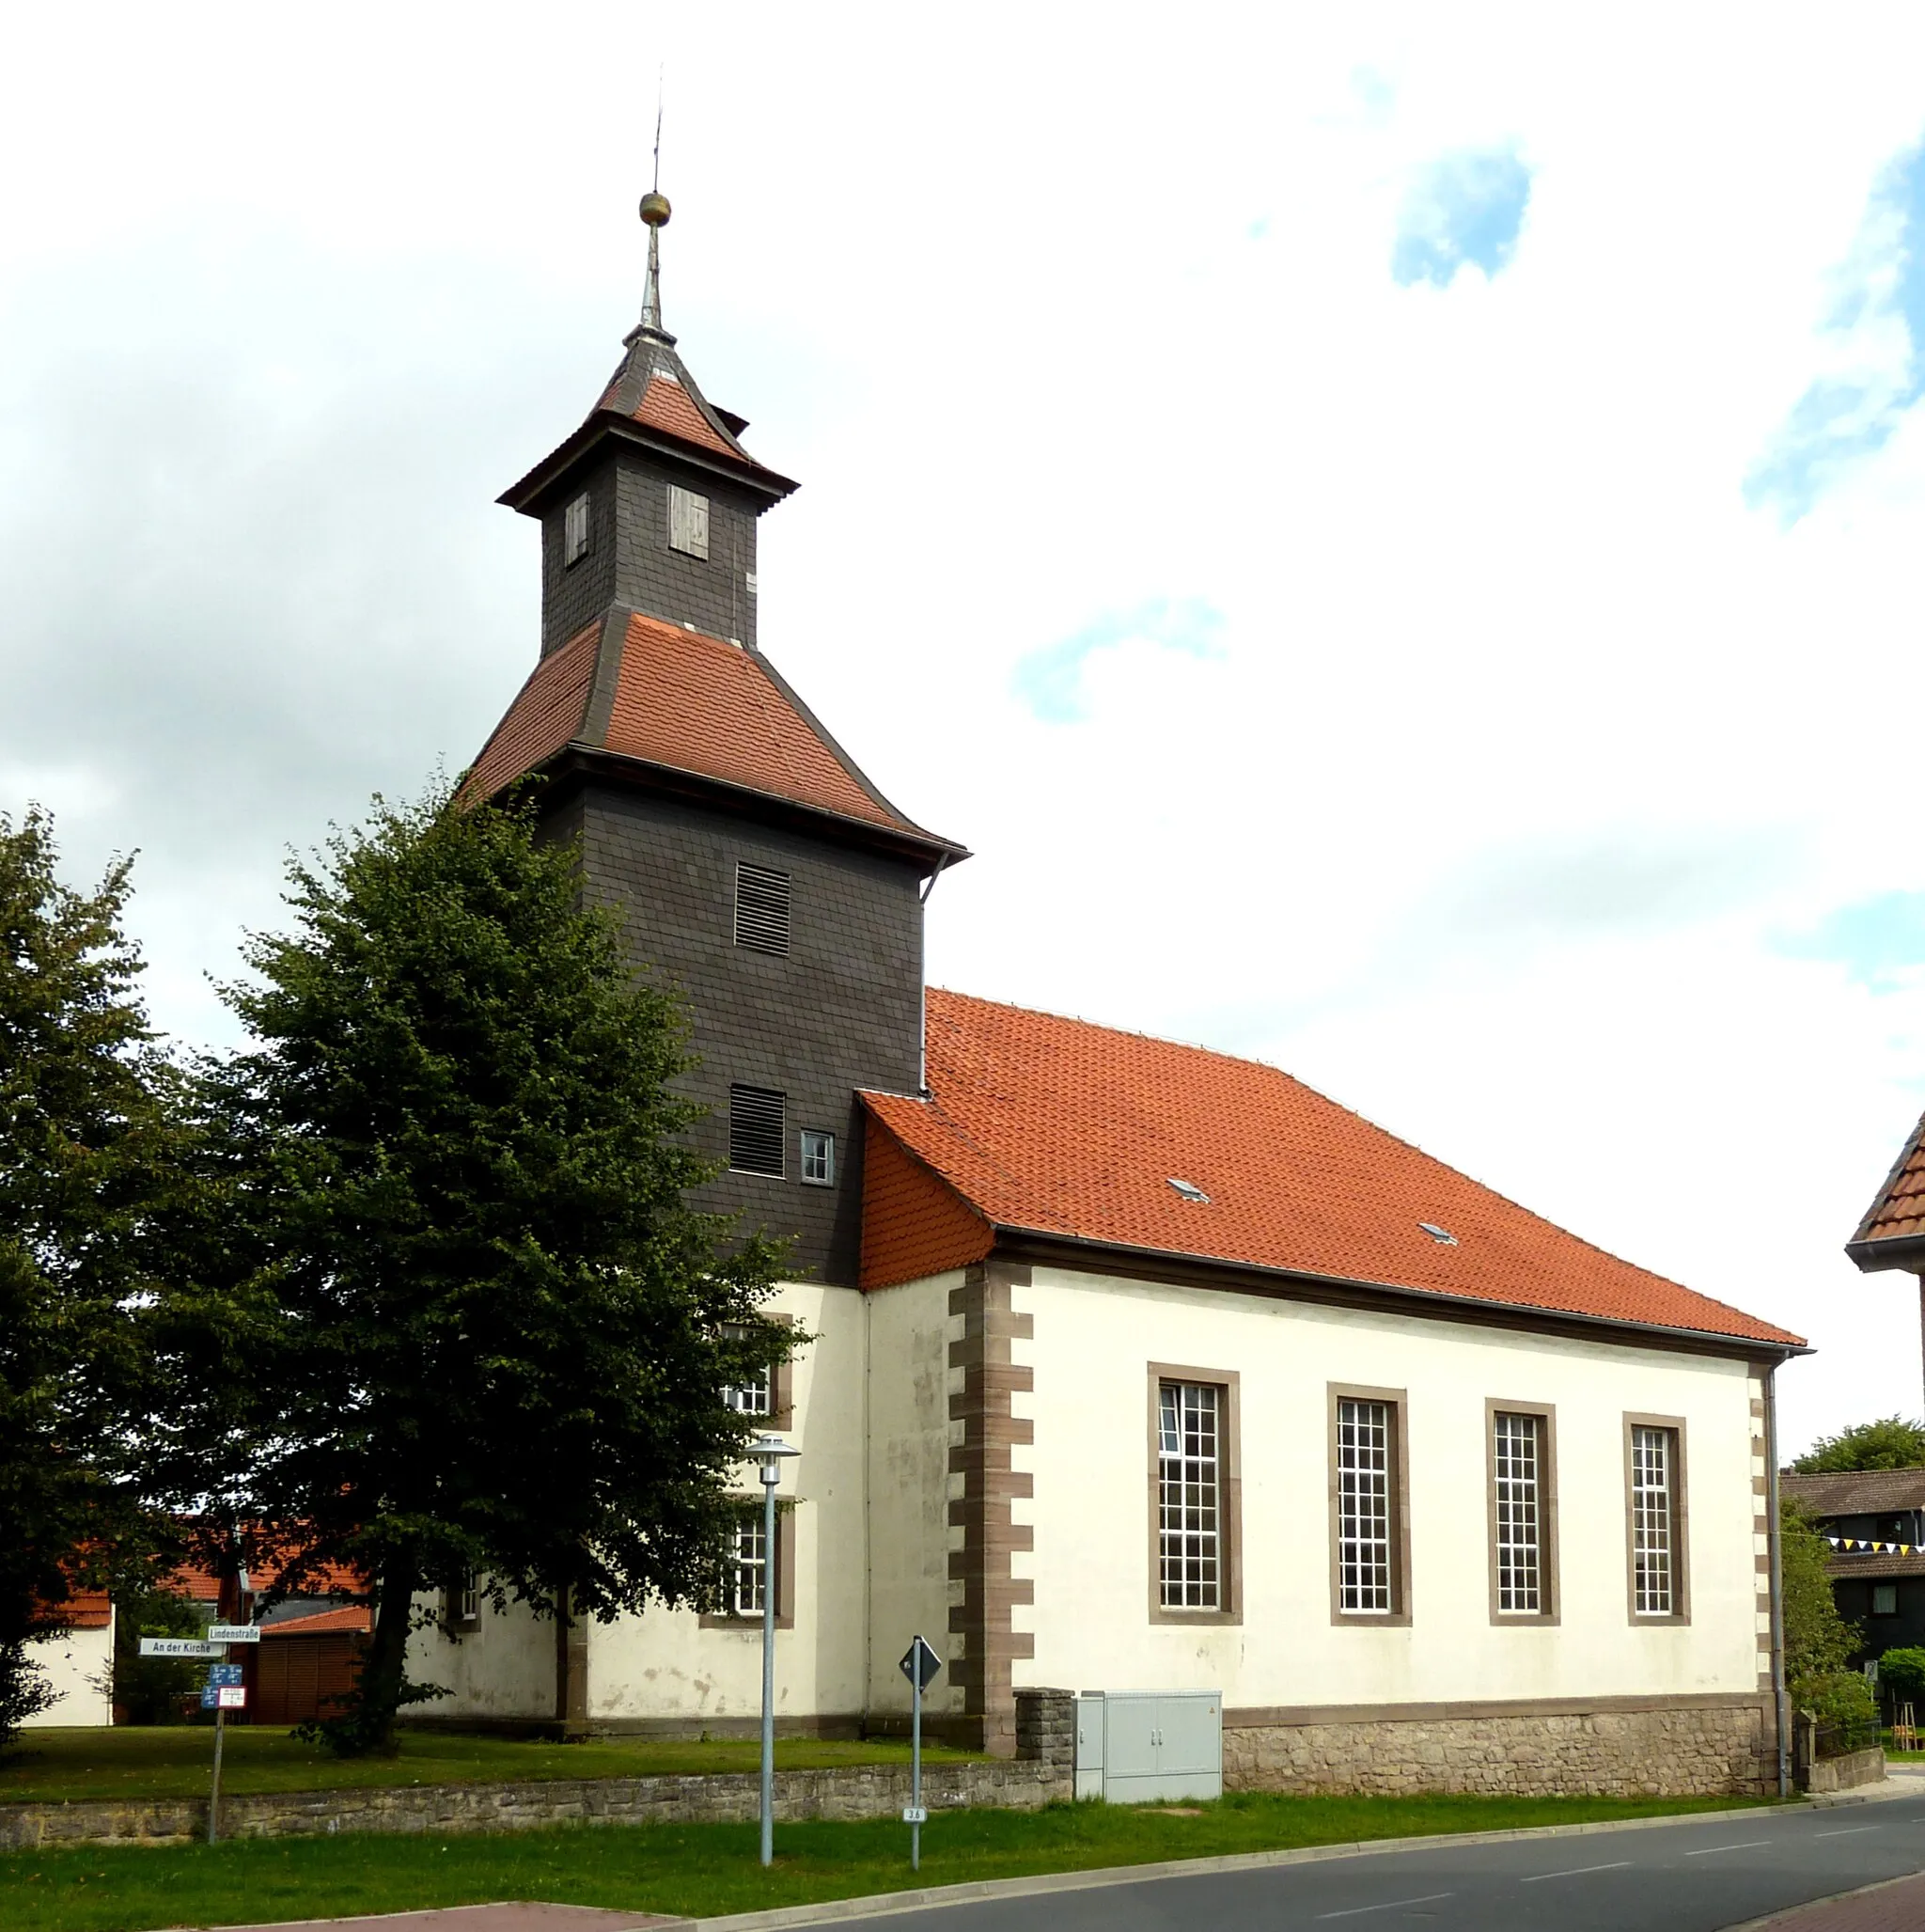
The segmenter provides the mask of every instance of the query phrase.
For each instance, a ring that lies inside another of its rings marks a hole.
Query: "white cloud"
[[[639,189],[666,54],[667,318],[709,393],[753,418],[750,446],[806,486],[764,525],[762,636],[771,653],[894,797],[979,850],[931,898],[932,966],[946,982],[1264,1054],[1589,1236],[1817,1337],[1826,1352],[1787,1376],[1788,1436],[1920,1401],[1906,1282],[1857,1278],[1839,1248],[1925,1097],[1925,997],[1902,975],[1883,996],[1776,941],[1872,895],[1925,888],[1903,729],[1917,644],[1915,558],[1925,463],[1916,411],[1789,531],[1744,505],[1745,472],[1835,351],[1823,334],[1874,183],[1925,123],[1924,24],[1892,8],[1817,41],[1800,26],[1632,9],[1604,37],[1544,14],[1150,12],[736,10],[581,6],[556,12],[336,8],[326,24],[246,10],[40,12],[16,37],[0,166],[14,188],[0,260],[0,805],[40,791],[85,871],[110,846],[140,844],[157,1002],[188,1033],[219,1029],[200,973],[230,970],[237,926],[274,918],[277,850],[475,745],[533,657],[530,533],[490,500],[587,406],[639,300]],[[1501,276],[1400,290],[1387,269],[1410,171],[1442,152],[1516,150],[1531,162],[1530,221]],[[1079,724],[1038,720],[1011,687],[1018,663],[1119,613],[1194,599],[1223,616],[1209,661],[1134,645],[1088,660]]]

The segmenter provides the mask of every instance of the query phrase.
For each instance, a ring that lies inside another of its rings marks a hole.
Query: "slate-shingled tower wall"
[[[942,864],[967,855],[901,817],[849,761],[759,655],[755,620],[757,518],[795,487],[750,456],[738,441],[743,420],[708,404],[665,332],[644,325],[628,338],[624,361],[585,423],[501,499],[540,524],[543,594],[540,666],[477,766],[488,791],[532,769],[547,778],[542,809],[556,832],[579,839],[588,894],[619,908],[631,955],[686,997],[699,1062],[684,1087],[711,1110],[695,1134],[704,1154],[727,1162],[729,1087],[736,1083],[786,1094],[784,1176],[726,1171],[697,1201],[794,1243],[790,1273],[840,1286],[858,1286],[863,1133],[855,1090],[916,1091],[921,1079],[923,882]],[[758,669],[736,711],[718,712],[712,640],[705,677],[681,682],[659,649],[643,675],[624,657],[621,640],[632,614],[731,646]],[[790,949],[785,958],[734,943],[736,872],[742,863],[788,873],[791,887]],[[813,791],[781,754],[757,759],[748,748],[758,715],[771,710],[820,767]],[[671,495],[692,491],[706,505],[706,558],[671,542]],[[800,1134],[807,1128],[835,1135],[835,1181],[822,1186],[801,1180]],[[603,639],[586,692],[565,683],[569,644],[598,624]],[[654,720],[647,759],[623,754],[610,718]],[[570,507],[586,501],[587,550],[570,558]]]

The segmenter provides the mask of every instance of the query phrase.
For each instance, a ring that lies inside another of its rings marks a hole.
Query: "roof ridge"
[[[1602,1258],[1750,1322],[1760,1322],[1761,1317],[1619,1254],[1547,1217],[1412,1140],[1406,1139],[1274,1063],[1083,1018],[960,993],[951,988],[931,987],[929,991],[983,1006],[992,1006],[1157,1045],[1271,1074],[1342,1113],[1385,1139],[1438,1166],[1511,1209]]]

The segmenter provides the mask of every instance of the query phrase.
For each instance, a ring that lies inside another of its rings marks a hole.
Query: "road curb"
[[[1764,1932],[1773,1927],[1795,1927],[1799,1918],[1818,1913],[1822,1908],[1842,1905],[1904,1885],[1917,1885],[1921,1875],[1916,1872],[1808,1901],[1728,1928],[1724,1932]],[[1808,1923],[1819,1924],[1814,1917]]]
[[[783,1928],[831,1924],[916,1910],[1219,1873],[1231,1873],[1395,1852],[1440,1845],[1488,1844],[1600,1835],[1695,1822],[1728,1814],[1703,1811],[1637,1818],[1459,1833],[1432,1833],[1268,1851],[985,1880],[699,1919],[691,1922],[697,1932],[783,1932]],[[1812,1810],[1869,1799],[1875,1794],[1869,1790],[1862,1797],[1849,1792],[1806,1802]],[[1800,1807],[1790,1804],[1773,1809],[1776,1815]],[[1902,1790],[1875,1796],[1917,1796]],[[1731,1813],[1761,1808],[1732,1806]]]

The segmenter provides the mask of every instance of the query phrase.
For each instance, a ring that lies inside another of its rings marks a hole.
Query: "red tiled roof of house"
[[[276,1620],[260,1626],[262,1641],[272,1638],[321,1635],[341,1632],[370,1634],[372,1629],[372,1614],[367,1607],[354,1604],[302,1616]]]
[[[67,1598],[53,1610],[66,1626],[78,1630],[105,1629],[113,1622],[113,1608],[109,1592],[103,1588],[75,1587],[70,1589]]]
[[[164,1588],[198,1602],[217,1602],[221,1593],[220,1579],[211,1571],[194,1563],[179,1564],[165,1581]],[[367,1588],[367,1580],[344,1564],[325,1563],[301,1584],[301,1594],[314,1595],[355,1595]],[[255,1595],[272,1589],[280,1575],[280,1565],[271,1558],[257,1559],[250,1567],[249,1579]]]
[[[866,1185],[863,1278],[870,1287],[918,1278],[986,1254],[994,1228],[1516,1306],[1793,1346],[1799,1338],[1587,1244],[1266,1064],[931,988],[927,997],[927,1099],[870,1092],[862,1098],[920,1176],[920,1206],[900,1166],[883,1162],[873,1197]],[[1210,1197],[1207,1205],[1184,1200],[1169,1180],[1189,1181]],[[1456,1237],[1448,1244],[1423,1232],[1426,1222]]]
[[[1920,1119],[1847,1248],[1861,1267],[1900,1264],[1895,1261],[1883,1261],[1878,1252],[1878,1244],[1925,1242],[1925,1119]]]
[[[694,775],[938,844],[945,843],[903,816],[871,788],[760,656],[720,639],[637,613],[611,611],[597,624],[578,634],[540,664],[484,747],[463,790],[468,797],[489,797],[571,745]]]

